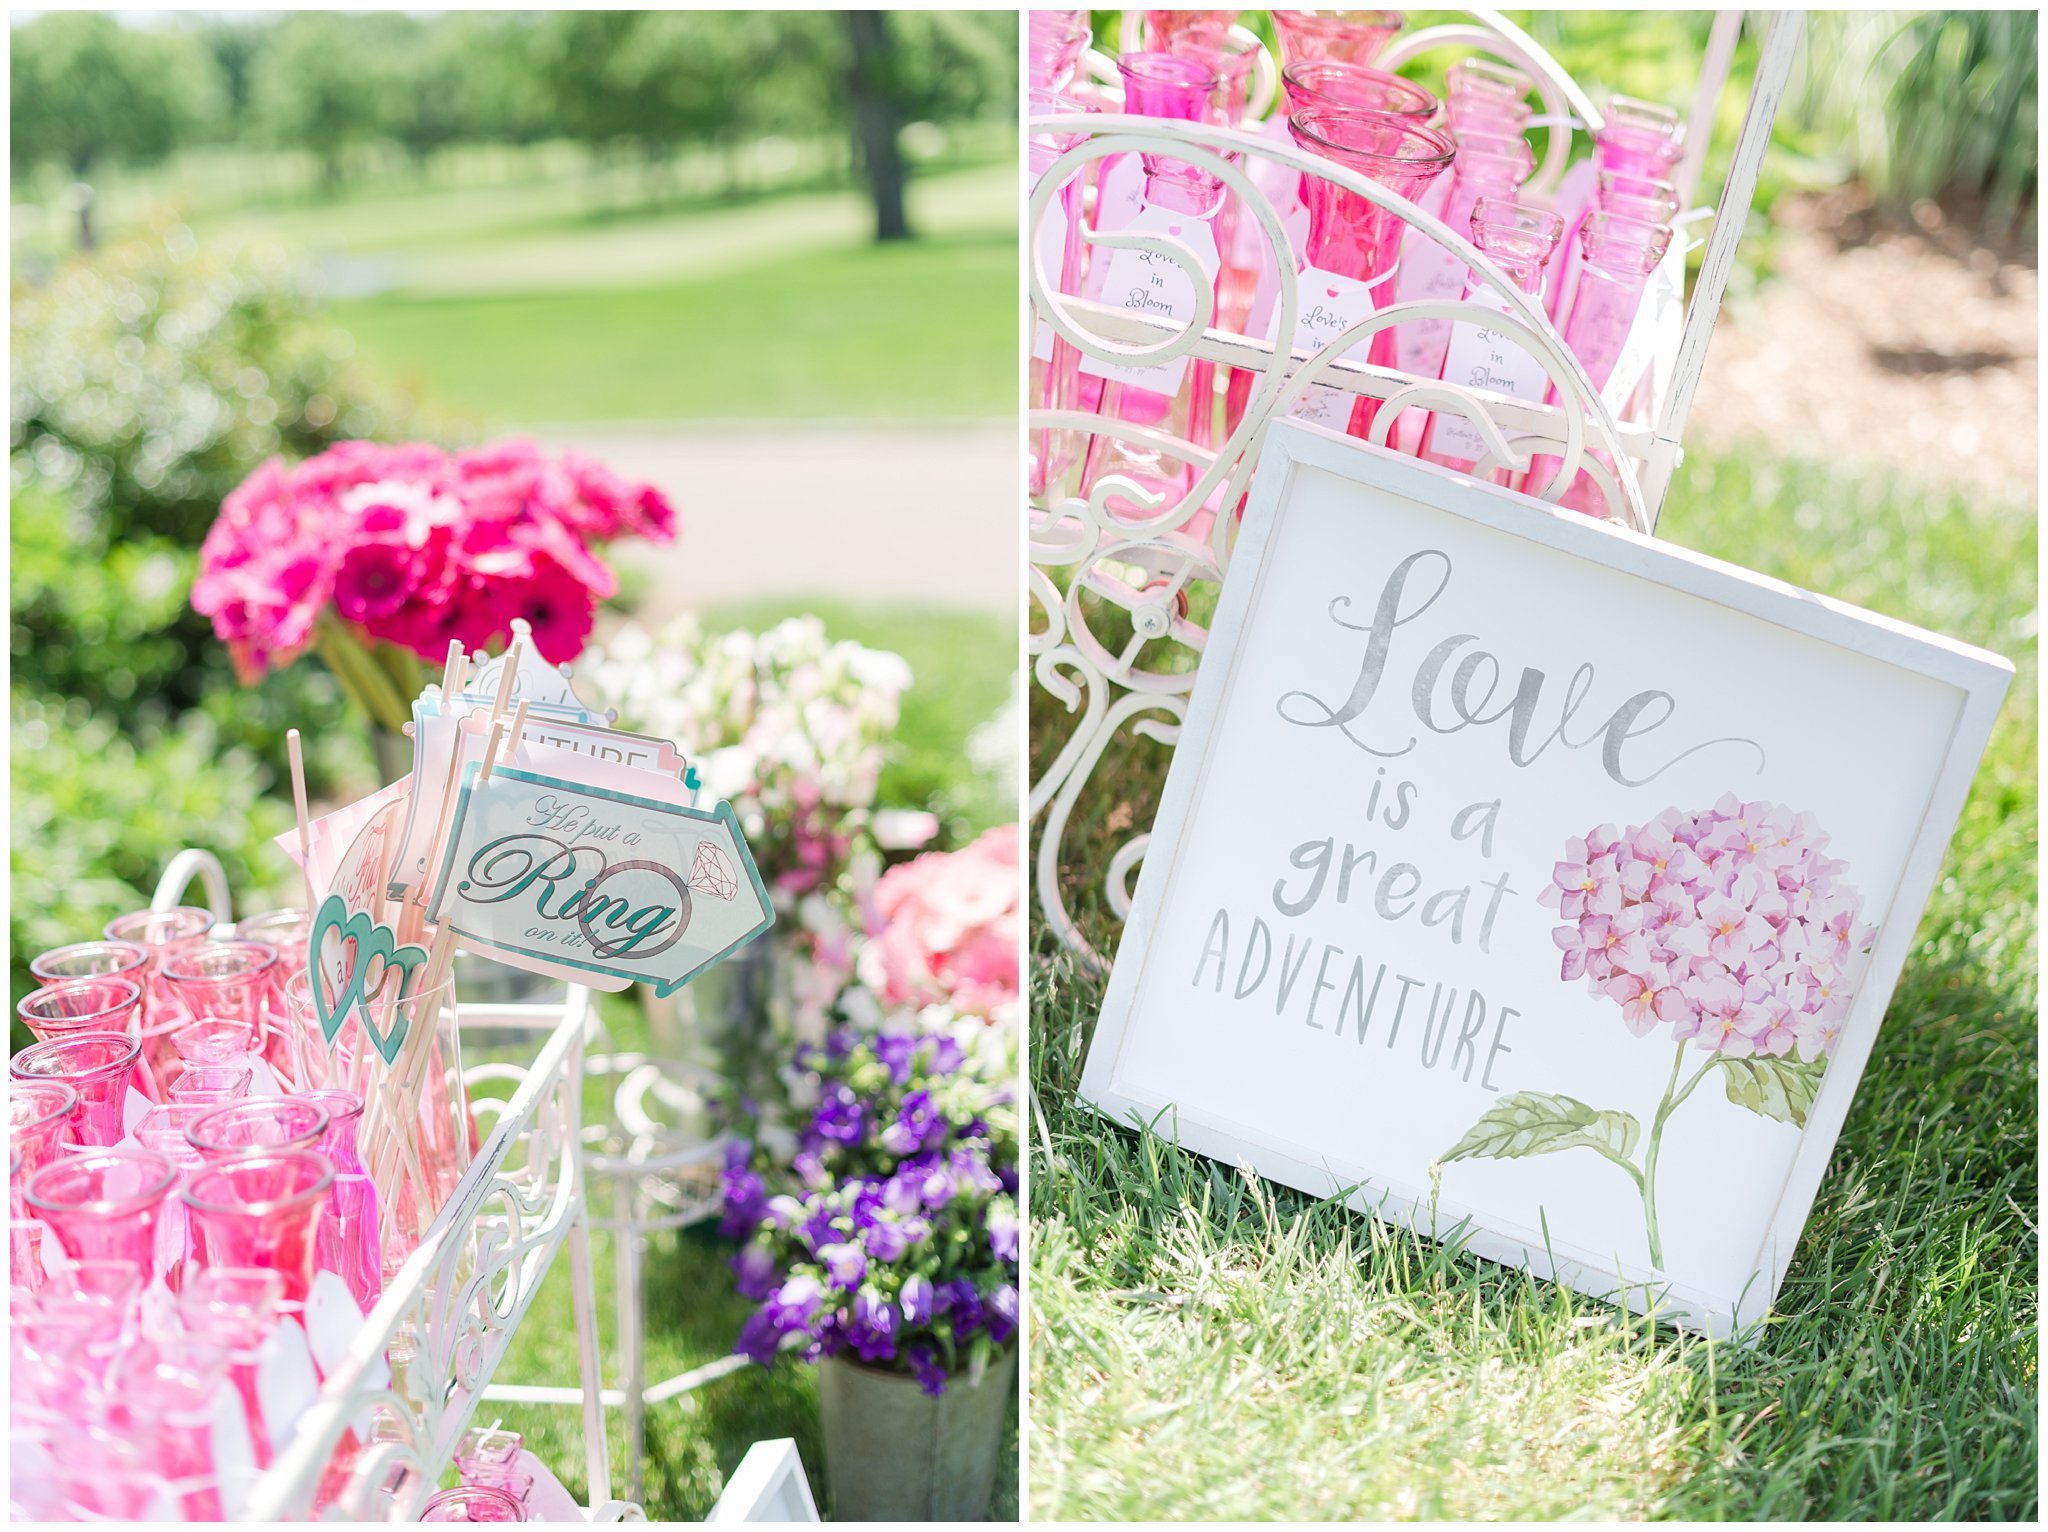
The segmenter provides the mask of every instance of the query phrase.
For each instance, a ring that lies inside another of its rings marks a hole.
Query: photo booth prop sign
[[[1428,464],[1289,421],[1272,429],[1168,780],[1082,1082],[1082,1097],[1117,1122],[1153,1121],[1184,1145],[1517,1266],[1714,1334],[1740,1333],[1774,1298],[1848,1108],[2012,671],[2000,658]]]
[[[769,928],[774,912],[729,802],[712,811],[504,765],[486,775],[481,762],[467,769],[447,847],[434,883],[429,916],[505,963],[610,991],[645,981],[663,997]]]

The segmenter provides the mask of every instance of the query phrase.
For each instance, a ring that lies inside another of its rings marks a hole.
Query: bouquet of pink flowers
[[[346,690],[374,721],[394,730],[405,722],[418,680],[415,656],[438,663],[452,638],[478,651],[508,638],[512,618],[529,621],[537,650],[552,664],[574,659],[592,631],[596,603],[616,593],[617,580],[592,547],[628,534],[669,542],[675,535],[675,512],[654,486],[624,480],[596,461],[572,452],[550,460],[529,440],[514,440],[455,454],[424,443],[344,442],[292,468],[271,459],[228,496],[204,543],[191,600],[229,647],[239,674],[248,682],[315,645]]]
[[[1021,842],[1018,825],[995,826],[961,851],[928,853],[886,872],[873,890],[870,937],[857,959],[861,978],[890,1007],[948,1004],[957,1011],[995,1021],[1014,1021],[1019,997],[1019,870]]]

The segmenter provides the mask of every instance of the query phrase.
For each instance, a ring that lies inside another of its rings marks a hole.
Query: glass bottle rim
[[[48,1022],[59,1021],[72,1024],[70,1030],[117,1031],[112,1025],[94,1028],[81,1024],[130,1012],[140,1005],[143,995],[142,986],[131,979],[115,976],[91,976],[53,981],[25,995],[17,1004],[17,1014],[33,1031],[35,1021]],[[105,990],[104,1002],[93,1009],[82,1011],[47,1009],[63,1000],[82,996],[90,990]]]
[[[1222,81],[1222,77],[1210,66],[1198,60],[1158,50],[1145,50],[1121,54],[1117,61],[1119,72],[1128,80],[1135,79],[1147,85],[1184,89],[1205,94],[1213,91]]]
[[[1329,157],[1357,168],[1360,162],[1405,169],[1443,168],[1454,161],[1458,146],[1446,135],[1406,117],[1390,113],[1311,106],[1288,116],[1289,126],[1300,136],[1308,138]],[[1394,135],[1396,144],[1420,146],[1430,152],[1406,157],[1345,142],[1343,138],[1366,126]]]
[[[30,972],[40,982],[47,985],[74,979],[120,977],[147,969],[149,951],[131,940],[102,938],[98,940],[72,943],[43,952],[30,961]],[[114,965],[70,973],[55,972],[58,962],[67,959],[85,959],[97,961],[103,958]]]
[[[1361,110],[1384,110],[1394,115],[1426,118],[1434,114],[1440,103],[1427,88],[1387,71],[1345,60],[1307,58],[1289,62],[1281,71],[1283,87],[1292,85],[1321,104],[1341,108],[1347,104],[1331,87],[1345,82],[1384,91],[1389,99],[1409,101],[1409,107],[1351,108]]]
[[[13,1056],[9,1074],[18,1079],[47,1078],[96,1078],[132,1067],[141,1055],[140,1040],[123,1033],[101,1031],[73,1033],[34,1044]],[[69,1056],[99,1054],[101,1062],[93,1064],[78,1064],[68,1072],[41,1067],[45,1064],[71,1060]]]
[[[223,1158],[192,1174],[180,1195],[187,1206],[203,1213],[236,1215],[257,1218],[324,1199],[331,1187],[334,1173],[331,1164],[316,1151],[301,1149],[269,1149]],[[295,1189],[253,1200],[240,1197],[224,1199],[211,1193],[232,1188],[235,1178],[282,1164],[292,1166],[300,1172]]]
[[[173,945],[206,936],[213,929],[214,919],[210,910],[192,906],[177,906],[162,911],[142,910],[116,917],[103,928],[103,934],[108,940],[129,941],[147,948]]]
[[[24,1200],[37,1210],[62,1214],[75,1212],[114,1216],[137,1211],[161,1200],[177,1181],[176,1169],[166,1157],[152,1150],[137,1148],[112,1148],[63,1156],[38,1169],[29,1179],[23,1191]],[[143,1178],[136,1190],[114,1196],[62,1197],[56,1190],[68,1181],[77,1182],[124,1167],[134,1167]]]
[[[27,1079],[17,1079],[9,1092],[9,1133],[31,1133],[42,1130],[70,1116],[78,1106],[77,1092],[62,1080],[50,1077],[38,1077]],[[22,1118],[15,1115],[17,1109],[47,1094],[53,1099],[38,1115]]]
[[[1468,93],[1507,101],[1520,102],[1535,89],[1536,81],[1524,71],[1503,62],[1475,55],[1457,61],[1446,71],[1447,88],[1451,94]]]
[[[164,957],[160,970],[165,978],[177,983],[194,984],[238,984],[266,976],[279,960],[277,948],[268,943],[237,937],[194,944]],[[241,965],[233,972],[212,972],[207,969],[220,967],[229,960]]]
[[[324,1106],[299,1096],[246,1098],[214,1105],[191,1121],[185,1128],[186,1141],[196,1150],[210,1156],[242,1155],[314,1148],[327,1131],[330,1115]],[[299,1130],[274,1143],[233,1143],[220,1141],[216,1136],[228,1124],[246,1120],[260,1123],[273,1118],[280,1111],[302,1110],[305,1120]]]

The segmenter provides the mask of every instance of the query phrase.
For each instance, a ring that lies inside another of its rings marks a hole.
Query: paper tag
[[[309,1289],[304,1311],[305,1328],[310,1351],[322,1377],[332,1376],[345,1361],[349,1347],[360,1332],[365,1317],[341,1277],[330,1270],[319,1270]]]
[[[1548,386],[1548,375],[1540,361],[1523,351],[1520,342],[1491,327],[1459,321],[1453,329],[1441,378],[1446,382],[1538,403]],[[1431,450],[1441,455],[1476,462],[1489,451],[1477,429],[1464,416],[1445,411],[1436,413]],[[1489,287],[1476,288],[1466,301],[1505,314],[1512,312],[1506,299]]]
[[[1270,241],[1258,220],[1248,215],[1238,218],[1233,264],[1257,272],[1257,283],[1247,322],[1247,333],[1270,337],[1280,289],[1281,270],[1276,264]],[[1300,172],[1261,157],[1249,166],[1253,182],[1266,196],[1282,224],[1290,248],[1289,272],[1300,267],[1303,261],[1309,223],[1307,209],[1300,199]],[[1284,144],[1292,142],[1283,120],[1274,118],[1260,128],[1260,134]]]
[[[1109,251],[1101,301],[1109,306],[1153,319],[1174,321],[1184,326],[1197,313],[1197,290],[1182,265],[1165,253],[1129,249]],[[1212,291],[1220,263],[1212,229],[1201,218],[1147,205],[1123,232],[1160,234],[1186,245],[1193,251]],[[1087,374],[1169,395],[1177,393],[1189,363],[1186,355],[1152,368],[1134,368],[1084,355],[1080,370]]]
[[[1552,203],[1552,210],[1559,214],[1564,224],[1563,236],[1552,259],[1544,302],[1547,312],[1561,330],[1564,316],[1568,315],[1581,264],[1580,232],[1597,188],[1597,165],[1593,159],[1579,161],[1563,178]]]
[[[522,1449],[517,1458],[518,1471],[532,1477],[532,1487],[527,1498],[529,1520],[542,1523],[576,1522],[587,1519],[580,1505],[548,1467],[530,1451]]]
[[[273,1458],[289,1443],[302,1414],[318,1400],[318,1380],[305,1333],[296,1320],[283,1317],[265,1343],[257,1365],[256,1392]]]
[[[1371,315],[1375,308],[1373,288],[1365,282],[1310,266],[1295,277],[1298,293],[1296,327],[1291,349],[1313,355],[1322,350],[1344,329]],[[1340,431],[1346,430],[1357,397],[1334,387],[1317,384],[1309,386],[1291,410],[1292,416]],[[1363,362],[1368,358],[1370,339],[1358,342],[1342,353],[1345,358]],[[1278,328],[1276,315],[1266,322],[1267,339]]]
[[[131,1085],[126,1088],[123,1105],[123,1129],[125,1135],[132,1135],[142,1119],[154,1106],[147,1096]]]
[[[1144,178],[1141,159],[1138,155],[1126,153],[1100,162],[1093,226],[1097,234],[1121,232],[1130,226],[1142,211]],[[1106,252],[1098,252],[1086,281],[1086,296],[1100,302],[1107,278],[1107,261],[1102,258]]]

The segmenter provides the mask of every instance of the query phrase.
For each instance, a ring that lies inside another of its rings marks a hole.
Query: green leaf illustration
[[[1803,1128],[1826,1068],[1826,1057],[1808,1061],[1785,1057],[1722,1058],[1718,1061],[1724,1072],[1727,1097],[1731,1102],[1764,1116]]]
[[[1481,1117],[1455,1146],[1441,1157],[1442,1163],[1467,1158],[1514,1158],[1555,1152],[1586,1146],[1626,1161],[1640,1137],[1640,1123],[1629,1112],[1597,1111],[1573,1098],[1532,1092],[1521,1092],[1504,1098]]]

